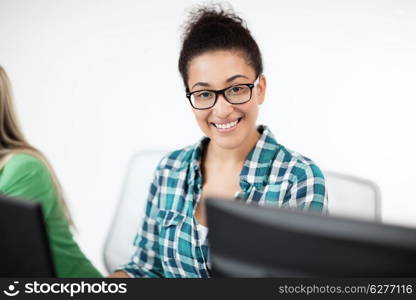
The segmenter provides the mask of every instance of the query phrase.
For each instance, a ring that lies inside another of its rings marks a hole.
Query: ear
[[[257,85],[257,102],[259,105],[263,104],[264,100],[265,100],[266,86],[266,79],[264,75],[263,74],[259,76],[259,81]]]

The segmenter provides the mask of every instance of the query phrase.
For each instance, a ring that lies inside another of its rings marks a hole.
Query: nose
[[[228,102],[227,101],[224,97],[224,95],[218,95],[217,103],[215,105],[213,110],[215,115],[219,118],[222,119],[226,119],[233,111],[234,110],[233,105]]]

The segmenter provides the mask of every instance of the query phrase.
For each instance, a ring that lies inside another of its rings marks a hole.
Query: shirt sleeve
[[[287,203],[291,207],[295,207],[302,210],[319,212],[323,214],[328,214],[327,203],[328,205],[328,199],[324,176],[320,169],[314,163],[301,168],[296,167],[295,179],[290,189],[286,193],[284,202]]]
[[[158,183],[158,178],[155,173],[154,179],[150,187],[150,188],[146,204],[145,214],[141,228],[136,235],[134,240],[134,244],[137,248],[131,259],[131,261],[117,270],[125,271],[130,277],[146,277],[150,278],[159,277],[163,277],[163,268],[159,254],[159,235],[158,228],[156,224],[156,218],[158,211],[157,205]]]

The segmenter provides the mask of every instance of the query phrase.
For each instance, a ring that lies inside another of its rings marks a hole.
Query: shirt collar
[[[280,146],[267,126],[263,125],[260,125],[256,128],[261,135],[254,148],[249,152],[240,174],[240,185],[243,190],[247,190],[252,184],[259,188],[267,183],[271,166],[277,151]],[[204,136],[199,142],[195,144],[193,153],[191,158],[190,165],[191,176],[187,177],[191,181],[198,180],[198,184],[201,184],[201,172],[200,168],[203,151],[209,141],[208,137]]]

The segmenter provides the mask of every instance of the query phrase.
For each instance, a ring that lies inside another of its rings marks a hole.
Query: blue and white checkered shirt
[[[193,214],[194,208],[197,204],[201,195],[202,179],[200,165],[203,149],[209,140],[206,136],[200,142],[180,150],[169,153],[160,162],[155,172],[154,179],[150,187],[142,228],[136,236],[134,243],[137,249],[130,262],[120,268],[132,277],[209,277],[210,264],[208,254],[209,250],[207,240],[203,241],[197,226],[197,222]],[[240,173],[240,183],[241,191],[236,194],[236,198],[242,201],[274,206],[317,211],[326,213],[327,207],[327,194],[323,175],[319,168],[309,159],[278,144],[269,129],[264,126],[259,126],[260,138],[253,149],[249,154]]]

